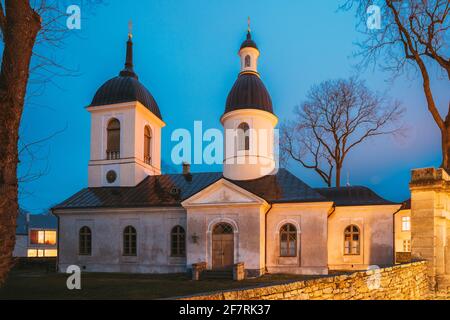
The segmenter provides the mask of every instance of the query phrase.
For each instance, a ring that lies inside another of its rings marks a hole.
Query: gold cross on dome
[[[247,20],[248,24],[248,32],[250,32],[251,31],[250,26],[250,18],[248,15],[248,22]]]

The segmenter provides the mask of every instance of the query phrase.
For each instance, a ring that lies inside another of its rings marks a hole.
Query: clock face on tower
[[[113,170],[109,170],[106,175],[106,179],[108,183],[112,183],[116,181],[117,175],[115,171]]]

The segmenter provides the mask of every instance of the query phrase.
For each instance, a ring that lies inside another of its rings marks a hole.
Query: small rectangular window
[[[406,217],[402,217],[402,231],[410,231],[411,229],[411,224],[410,217],[408,216],[404,216]]]
[[[48,230],[31,230],[30,233],[30,244],[51,245],[56,245],[56,241],[57,235],[56,231]]]
[[[411,252],[411,240],[403,240],[403,252]]]
[[[56,257],[57,255],[57,250],[55,249],[46,249],[44,253],[44,256],[47,257]]]

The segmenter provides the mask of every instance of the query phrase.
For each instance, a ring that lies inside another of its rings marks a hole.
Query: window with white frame
[[[346,228],[344,232],[344,254],[347,255],[359,255],[360,253],[360,232],[359,228],[355,225],[351,225],[347,227]]]
[[[410,231],[411,229],[411,223],[410,218],[409,216],[406,216],[402,217],[402,231]]]
[[[297,230],[295,226],[292,224],[288,223],[284,225],[283,225],[280,230],[280,256],[283,257],[296,257],[297,255]]]
[[[403,252],[411,252],[411,240],[403,240]]]

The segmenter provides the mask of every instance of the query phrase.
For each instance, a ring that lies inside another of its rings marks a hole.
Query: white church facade
[[[267,273],[308,274],[327,274],[332,270],[366,269],[372,265],[388,265],[394,262],[394,216],[402,205],[382,198],[366,187],[312,188],[285,169],[277,169],[275,157],[273,130],[279,121],[273,110],[272,100],[257,71],[257,65],[260,52],[249,31],[239,51],[241,70],[228,96],[224,113],[220,120],[225,130],[237,131],[238,142],[231,153],[226,152],[222,172],[191,173],[187,164],[181,174],[164,174],[161,169],[161,131],[165,125],[159,107],[150,93],[139,81],[133,67],[131,35],[128,40],[125,69],[99,88],[87,110],[91,113],[91,156],[88,168],[88,186],[52,209],[59,219],[58,266],[64,272],[69,265],[76,265],[89,272],[166,273],[187,272],[195,263],[206,263],[206,269],[227,270],[242,262],[247,276],[257,276]],[[252,135],[253,130],[267,132],[264,151],[260,152]]]

